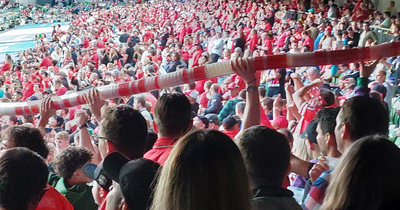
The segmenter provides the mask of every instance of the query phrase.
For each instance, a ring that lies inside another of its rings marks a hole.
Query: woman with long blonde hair
[[[251,198],[248,181],[248,177],[242,156],[238,148],[232,140],[224,134],[218,131],[208,130],[204,131],[196,131],[181,138],[174,147],[161,172],[156,189],[151,210],[251,210]]]
[[[398,180],[400,176],[400,149],[394,144],[385,138],[380,136],[367,136],[356,141],[346,151],[332,174],[330,183],[321,209],[330,210],[351,210],[356,209],[369,210],[400,209],[400,183]]]

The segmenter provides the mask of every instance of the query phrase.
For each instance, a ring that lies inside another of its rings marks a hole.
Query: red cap
[[[287,128],[288,126],[288,122],[286,118],[282,116],[279,116],[275,118],[272,122],[272,123],[276,125],[280,128]]]
[[[233,82],[229,84],[228,89],[232,89],[231,90],[239,87],[236,83]]]
[[[324,30],[327,31],[329,33],[333,32],[332,31],[332,27],[328,27]]]

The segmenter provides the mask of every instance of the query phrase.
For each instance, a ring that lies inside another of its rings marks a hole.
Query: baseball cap
[[[44,92],[44,94],[52,94],[53,93],[51,89],[46,89]]]
[[[82,168],[83,172],[85,175],[87,177],[91,179],[96,181],[99,185],[101,187],[108,192],[109,192],[109,189],[112,184],[112,180],[107,176],[105,174],[103,168],[103,162],[101,162],[98,166],[92,163],[86,163]]]
[[[27,101],[33,101],[38,100],[38,97],[34,96],[30,96],[32,97],[27,98]]]
[[[382,94],[383,97],[386,97],[387,91],[386,87],[382,85],[376,84],[378,85],[374,85],[372,88],[372,90],[376,91]]]
[[[229,84],[228,89],[230,89],[230,90],[240,87],[235,83],[233,82]]]
[[[205,128],[208,128],[209,126],[209,120],[204,116],[198,115],[197,117],[202,121],[205,126]]]
[[[279,116],[275,118],[272,122],[272,123],[276,125],[280,128],[287,128],[288,126],[288,121],[285,117],[281,116]]]
[[[204,116],[208,119],[209,123],[213,123],[217,125],[220,125],[220,121],[219,120],[218,115],[214,114],[208,114]]]
[[[329,33],[333,32],[332,31],[332,27],[328,27],[324,30],[327,31]]]
[[[153,184],[154,179],[160,167],[161,166],[157,163],[147,159],[141,158],[129,161],[128,159],[118,152],[114,152],[108,155],[107,155],[103,162],[103,169],[107,175],[113,180],[119,183],[121,188],[122,193],[129,208],[130,207],[134,207],[138,209],[148,209],[152,202],[152,193],[155,186]]]
[[[232,116],[229,116],[225,118],[222,122],[223,125],[226,125],[226,128],[229,129],[236,125],[237,123],[236,119]]]
[[[112,73],[112,74],[117,75],[121,74],[120,73],[118,70],[114,70]]]
[[[317,130],[317,124],[318,124],[316,120],[315,119],[311,121],[310,122],[307,126],[306,129],[301,135],[302,138],[306,138],[307,139],[312,143],[318,144],[316,139],[317,135],[316,128]]]

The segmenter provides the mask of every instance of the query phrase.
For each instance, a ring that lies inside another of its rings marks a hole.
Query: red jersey
[[[304,132],[307,126],[314,118],[318,110],[315,106],[311,106],[311,105],[305,102],[304,102],[299,109],[300,110],[299,112],[301,115],[302,116],[295,130],[295,133],[300,133]]]
[[[308,38],[305,38],[304,42],[303,40],[302,46],[306,46],[306,45],[310,47],[310,51],[314,51],[314,42],[311,37],[306,37]]]
[[[61,86],[61,88],[57,90],[56,95],[59,96],[63,95],[69,90],[67,88],[63,86],[62,88]]]
[[[224,131],[221,132],[225,134],[228,136],[233,140],[235,136],[239,133],[240,130],[238,129],[239,130],[227,131],[226,130]]]
[[[34,94],[34,84],[31,82],[29,82],[25,84],[23,90],[23,100],[25,101],[26,99]]]
[[[41,199],[37,207],[36,206],[36,210],[74,210],[74,208],[71,204],[67,199],[67,198],[57,191],[56,189],[49,185],[47,185],[48,190],[46,192]]]
[[[52,66],[52,60],[50,58],[46,57],[44,57],[39,66],[41,67],[45,67],[46,69],[51,66]]]
[[[171,152],[173,147],[177,140],[175,138],[163,137],[159,137],[154,144],[152,149],[145,153],[143,157],[158,163],[163,167],[168,157]]]

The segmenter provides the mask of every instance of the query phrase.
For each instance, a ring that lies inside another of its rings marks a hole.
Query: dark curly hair
[[[6,130],[2,132],[1,139],[5,139],[8,140],[13,147],[25,147],[37,153],[45,159],[49,155],[49,151],[46,146],[44,141],[43,136],[39,129],[25,126],[13,126],[6,129]]]
[[[83,165],[92,160],[92,153],[87,149],[83,147],[68,147],[68,148],[61,152],[56,158],[55,164],[55,168],[59,175],[65,179],[66,180],[71,178],[74,172],[78,169],[82,168]]]

